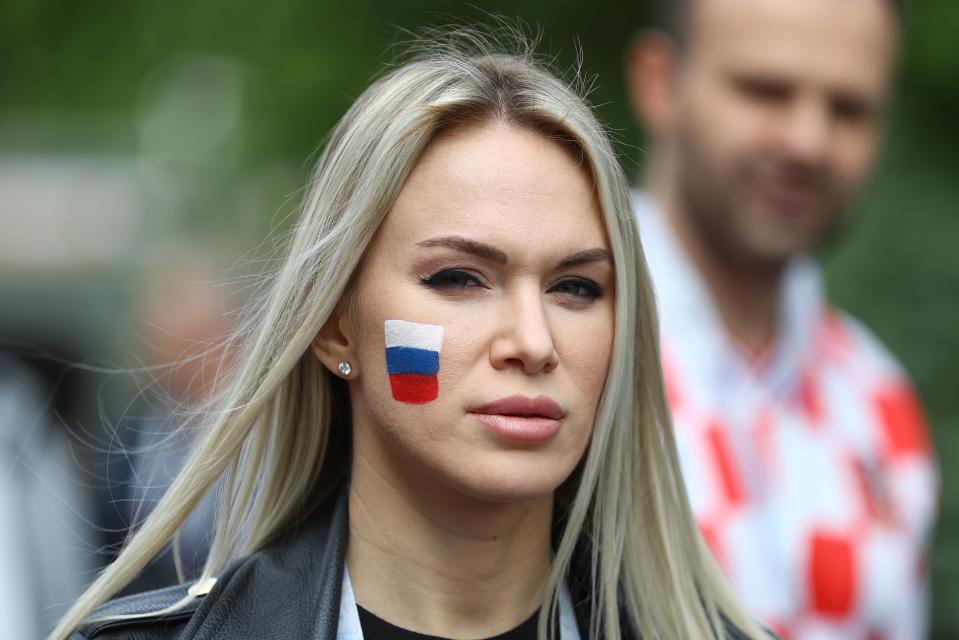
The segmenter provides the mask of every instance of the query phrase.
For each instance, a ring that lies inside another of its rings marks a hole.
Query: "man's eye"
[[[791,89],[787,83],[769,79],[754,77],[740,77],[735,79],[735,83],[739,91],[744,95],[759,102],[774,103],[779,103],[788,99],[791,93]]]
[[[550,289],[550,292],[571,296],[587,300],[594,300],[601,297],[605,291],[596,283],[590,280],[576,278],[564,280]]]
[[[831,108],[834,116],[846,122],[859,122],[865,120],[872,115],[874,109],[864,100],[851,96],[838,96],[833,98]]]
[[[423,284],[431,288],[452,290],[463,289],[482,286],[482,284],[478,278],[469,272],[459,269],[447,269],[421,279]]]

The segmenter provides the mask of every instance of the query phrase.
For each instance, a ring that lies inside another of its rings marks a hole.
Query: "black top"
[[[380,618],[361,606],[357,605],[361,627],[363,632],[364,640],[449,640],[441,637],[421,634],[398,627]],[[538,611],[528,619],[515,628],[484,640],[536,640],[537,634]]]

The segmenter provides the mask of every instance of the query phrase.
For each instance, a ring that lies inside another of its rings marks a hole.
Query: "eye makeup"
[[[457,298],[477,295],[484,289],[490,289],[493,285],[484,274],[484,269],[466,263],[473,259],[496,269],[508,267],[511,263],[507,254],[494,247],[461,236],[444,236],[416,243],[418,247],[439,248],[447,250],[438,254],[421,256],[414,263],[413,270],[419,283],[441,295]],[[557,273],[567,272],[548,286],[547,291],[565,304],[583,306],[604,296],[607,288],[604,282],[607,278],[607,265],[612,265],[612,256],[606,248],[594,247],[569,254],[557,262],[554,268]],[[596,271],[593,265],[604,265],[600,271]]]
[[[467,294],[470,290],[488,289],[488,286],[469,270],[458,268],[442,269],[431,275],[419,277],[420,282],[425,286],[445,295]],[[550,286],[547,292],[555,295],[568,302],[580,305],[592,302],[600,298],[605,294],[606,288],[592,279],[578,276],[569,276]]]
[[[443,326],[397,320],[386,320],[384,325],[387,371],[394,400],[410,404],[422,404],[435,400],[438,396],[439,355],[442,347]]]
[[[590,279],[579,277],[570,277],[562,280],[550,288],[549,292],[574,298],[591,301],[599,298],[603,296],[605,292],[605,288],[596,282]]]
[[[433,289],[458,290],[484,286],[478,277],[469,271],[464,269],[456,268],[449,268],[437,272],[431,275],[419,278],[423,284]]]

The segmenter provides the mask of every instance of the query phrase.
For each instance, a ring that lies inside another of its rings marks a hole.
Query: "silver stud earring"
[[[348,376],[351,374],[352,370],[351,364],[347,361],[341,361],[338,365],[338,371],[344,376]]]

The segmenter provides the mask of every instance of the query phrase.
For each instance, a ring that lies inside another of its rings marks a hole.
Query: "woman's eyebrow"
[[[506,253],[489,245],[460,236],[443,236],[418,242],[416,246],[427,247],[443,247],[470,254],[495,263],[503,265],[508,264],[508,257]],[[598,262],[612,262],[611,254],[604,248],[594,248],[575,253],[565,258],[558,263],[557,268],[562,269]]]
[[[429,247],[445,247],[458,251],[474,255],[483,259],[499,264],[504,265],[508,263],[508,256],[503,252],[491,246],[459,236],[444,236],[418,242],[416,246]]]
[[[590,263],[606,261],[612,263],[612,258],[610,252],[602,248],[595,248],[578,252],[560,261],[557,268],[562,269],[568,268]]]

